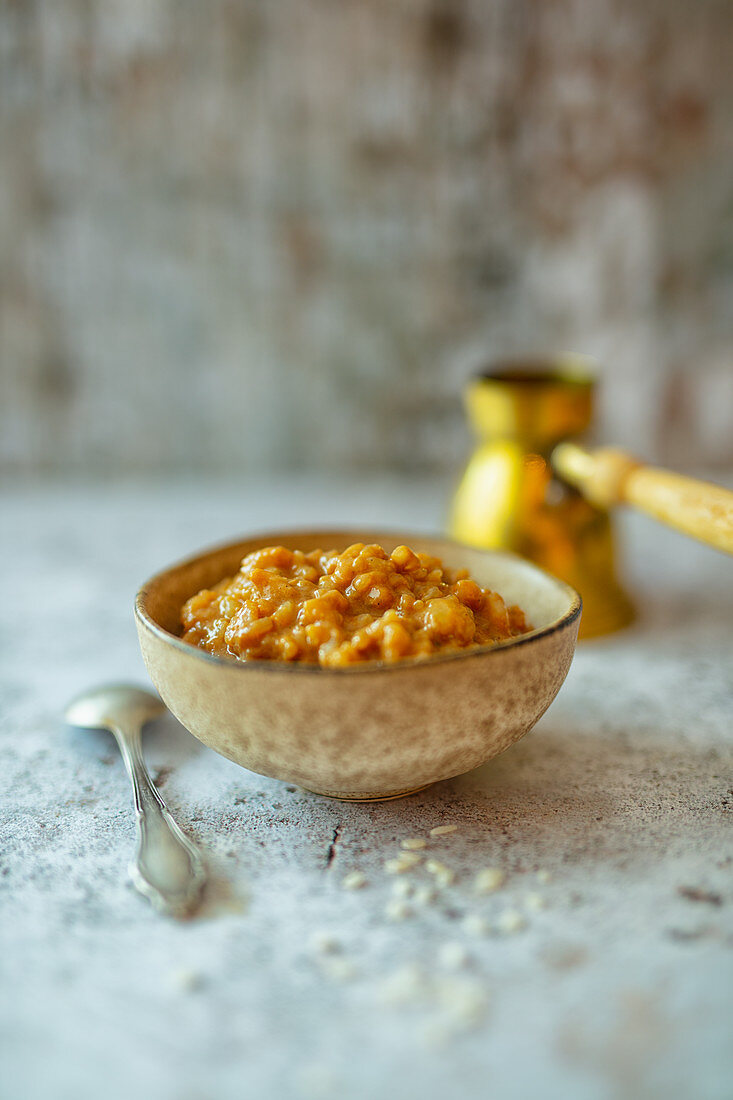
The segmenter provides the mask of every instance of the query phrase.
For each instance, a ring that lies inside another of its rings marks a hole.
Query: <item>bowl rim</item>
[[[384,672],[394,673],[417,669],[426,669],[453,661],[482,657],[535,642],[566,629],[578,620],[582,611],[583,599],[573,587],[528,559],[510,551],[476,547],[440,534],[382,530],[370,533],[377,537],[440,541],[472,552],[516,561],[547,578],[570,598],[570,607],[564,614],[546,626],[504,641],[435,655],[428,658],[409,659],[393,662],[371,661],[339,668],[331,668],[309,663],[262,660],[245,661],[214,655],[187,642],[164,628],[146,611],[145,604],[150,589],[166,576],[240,545],[257,542],[267,545],[278,545],[277,540],[321,536],[330,533],[339,538],[354,536],[354,541],[364,541],[362,536],[370,534],[369,530],[292,528],[285,530],[255,533],[214,545],[176,562],[152,575],[140,587],[135,595],[134,612],[139,623],[162,641],[183,653],[219,667],[244,672],[259,671],[272,673],[315,674],[338,677]]]

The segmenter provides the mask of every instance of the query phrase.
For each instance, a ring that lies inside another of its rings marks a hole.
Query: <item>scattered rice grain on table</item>
[[[384,864],[384,868],[387,873],[393,875],[402,874],[420,865],[422,858],[419,854],[411,852],[402,852],[399,856],[386,860]]]
[[[500,932],[507,934],[513,934],[523,930],[526,926],[526,921],[522,914],[516,910],[512,909],[507,909],[501,914],[497,920],[497,927]]]
[[[453,941],[447,941],[440,946],[437,953],[437,959],[439,964],[446,969],[453,970],[461,969],[466,966],[469,960],[469,953],[463,944]]]
[[[527,895],[525,899],[525,907],[531,911],[540,911],[546,908],[547,906],[546,900],[543,895],[535,892]]]
[[[355,890],[363,888],[367,884],[367,879],[365,874],[359,871],[352,871],[346,875],[342,881],[343,888],[349,890]]]
[[[312,952],[319,954],[335,954],[339,952],[342,947],[336,937],[331,933],[319,930],[314,932],[311,937],[309,942],[309,946]]]
[[[505,883],[506,877],[504,871],[499,868],[493,867],[486,867],[477,872],[474,879],[474,889],[477,894],[487,894],[496,891]]]
[[[400,922],[410,918],[413,914],[413,910],[403,899],[393,898],[386,903],[385,910],[385,915],[387,919],[393,922]]]
[[[320,962],[321,968],[324,974],[329,978],[335,981],[342,982],[349,981],[356,977],[358,973],[357,967],[352,960],[339,956],[324,956]]]
[[[488,920],[484,917],[478,914],[467,914],[462,921],[462,928],[468,934],[474,936],[487,936],[491,931],[491,926]]]
[[[416,964],[409,963],[402,966],[382,980],[377,991],[379,1000],[386,1004],[396,1007],[418,1002],[424,999],[426,991],[426,981],[423,973]]]
[[[171,984],[177,989],[183,992],[195,992],[203,988],[206,983],[204,976],[200,971],[182,968],[172,972],[171,977]]]
[[[425,868],[430,874],[435,875],[442,874],[450,869],[441,861],[434,858],[429,858],[425,864]]]
[[[438,997],[441,1007],[454,1022],[470,1026],[474,1026],[483,1020],[488,1006],[488,998],[483,986],[479,981],[469,978],[443,979],[439,984],[438,991]]]
[[[414,894],[415,890],[414,884],[408,880],[403,878],[399,878],[392,884],[391,891],[393,897],[404,899],[409,898]]]
[[[452,884],[455,880],[456,876],[454,871],[441,861],[433,859],[428,859],[425,864],[426,870],[433,876],[436,883],[441,886],[447,886]]]

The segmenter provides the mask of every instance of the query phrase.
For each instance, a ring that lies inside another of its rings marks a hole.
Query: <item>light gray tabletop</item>
[[[135,840],[127,779],[110,736],[66,729],[59,715],[70,695],[108,679],[146,682],[130,610],[135,589],[146,575],[200,547],[248,532],[310,524],[394,526],[425,531],[440,529],[446,487],[414,482],[327,483],[303,479],[290,482],[14,488],[3,493],[1,742],[5,821],[0,884],[3,1096],[28,1100],[141,1097],[174,1100],[400,1097],[595,1100],[659,1097],[730,1100],[733,1076],[733,561],[640,519],[623,520],[628,574],[640,599],[641,619],[631,631],[580,647],[564,689],[534,731],[495,762],[408,799],[386,804],[342,804],[247,772],[200,745],[170,718],[150,728],[145,738],[147,760],[174,815],[205,852],[213,880],[201,916],[184,924],[162,919],[129,885],[125,869]],[[384,865],[410,837],[429,837],[427,853],[455,871],[455,882],[430,897],[425,867],[390,876]],[[486,867],[501,869],[506,881],[492,893],[476,894],[475,875]],[[361,890],[344,889],[344,878],[355,870],[367,878]],[[431,827],[457,825],[455,832],[430,838]]]

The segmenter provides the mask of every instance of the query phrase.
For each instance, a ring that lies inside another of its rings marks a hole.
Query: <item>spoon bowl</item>
[[[68,704],[64,713],[65,720],[69,725],[86,729],[108,729],[122,721],[129,721],[140,727],[165,713],[166,709],[160,698],[150,692],[131,685],[112,684],[92,689],[77,697]]]
[[[567,585],[515,555],[476,550],[451,541],[399,532],[329,531],[277,532],[216,548],[155,575],[138,593],[135,610],[140,644],[148,672],[170,711],[203,743],[250,770],[338,798],[360,800],[395,798],[474,768],[505,749],[529,730],[551,703],[564,680],[574,653],[581,608],[580,596]],[[181,640],[180,609],[187,598],[237,571],[243,555],[273,543],[307,551],[317,547],[340,550],[357,541],[380,544],[388,551],[403,543],[441,558],[449,568],[465,567],[478,582],[524,608],[533,631],[497,645],[455,651],[423,661],[371,662],[342,669],[326,669],[306,664],[219,658]]]

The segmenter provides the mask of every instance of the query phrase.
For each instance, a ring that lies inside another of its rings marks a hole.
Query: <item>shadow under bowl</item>
[[[135,603],[136,623],[143,657],[150,676],[167,707],[197,739],[247,769],[340,799],[365,800],[394,798],[473,769],[510,746],[533,727],[555,697],[566,676],[574,653],[581,611],[581,598],[572,588],[516,555],[470,548],[447,539],[392,532],[326,530],[276,532],[215,548],[157,574],[140,589]],[[530,633],[497,645],[452,652],[426,660],[385,664],[371,662],[342,669],[326,669],[310,664],[221,659],[181,641],[180,609],[185,601],[198,591],[236,573],[244,555],[271,544],[309,551],[317,547],[341,551],[355,542],[380,543],[388,553],[400,543],[441,558],[449,568],[466,568],[480,584],[499,592],[508,604],[519,604],[534,627]]]

